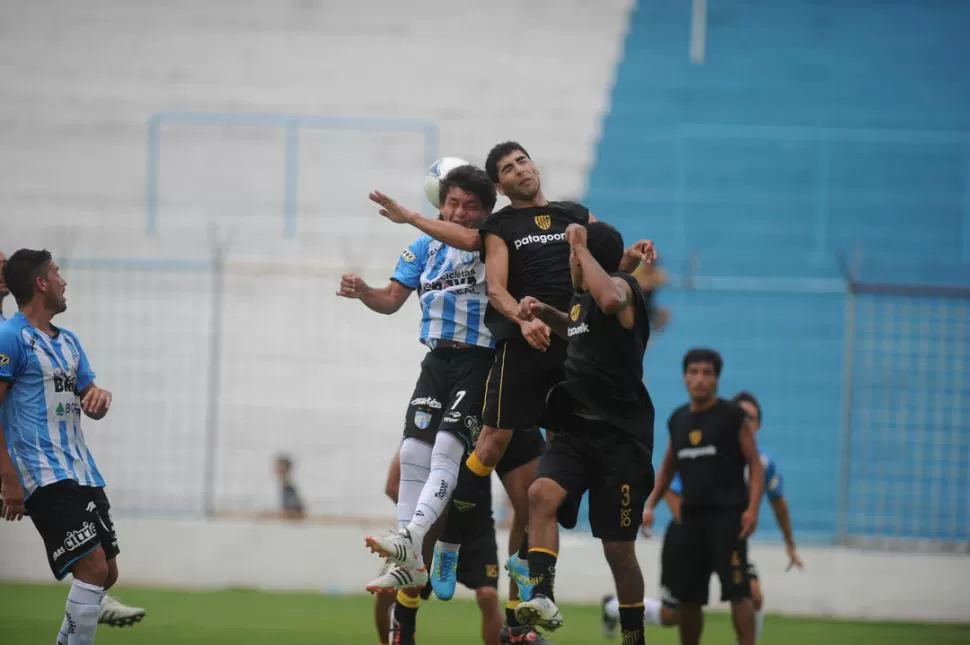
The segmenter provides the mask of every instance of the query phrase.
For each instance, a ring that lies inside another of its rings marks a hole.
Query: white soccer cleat
[[[368,536],[365,541],[370,550],[407,569],[424,571],[425,567],[420,550],[420,544],[415,545],[409,529],[403,528],[398,532],[376,537]]]
[[[396,565],[390,567],[381,575],[366,586],[366,590],[371,593],[390,593],[401,589],[422,588],[428,583],[428,572],[423,568],[418,570]]]
[[[139,622],[145,617],[146,613],[145,609],[127,606],[112,596],[105,594],[102,599],[100,606],[100,611],[98,620],[99,624],[104,624],[114,627],[122,627],[131,626]]]
[[[558,629],[563,623],[561,612],[553,601],[543,595],[536,595],[531,599],[520,603],[515,610],[515,615],[518,621],[524,625],[540,627],[550,631]]]

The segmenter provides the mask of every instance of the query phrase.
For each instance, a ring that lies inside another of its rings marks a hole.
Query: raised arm
[[[341,279],[341,283],[336,295],[348,298],[360,300],[366,307],[378,313],[388,315],[397,312],[412,293],[412,289],[395,280],[391,280],[384,288],[374,288],[369,285],[361,278],[354,274],[344,274]]]
[[[485,259],[489,304],[507,318],[516,322],[520,322],[518,303],[508,290],[508,275],[509,255],[507,243],[500,237],[492,233],[484,233]]]
[[[567,228],[566,235],[571,247],[571,253],[574,259],[573,264],[578,265],[581,275],[574,277],[574,282],[584,283],[600,310],[609,315],[616,315],[630,304],[632,300],[632,292],[628,283],[624,280],[610,276],[593,257],[586,246],[586,231],[584,227],[577,225],[571,225]],[[628,321],[620,319],[621,324],[628,328],[632,327],[634,317],[630,316]]]
[[[392,222],[410,224],[424,233],[451,247],[471,251],[481,250],[481,238],[477,229],[469,228],[456,223],[424,217],[419,213],[406,208],[388,196],[378,191],[373,191],[369,196],[370,200],[381,206],[380,214]]]

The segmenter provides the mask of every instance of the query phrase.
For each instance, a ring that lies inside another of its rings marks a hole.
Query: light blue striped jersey
[[[760,452],[760,459],[764,468],[764,489],[766,497],[771,501],[775,501],[784,497],[784,484],[782,476],[775,463],[769,456],[762,452]],[[682,494],[682,482],[679,473],[676,473],[670,487],[669,491],[679,495]],[[748,475],[748,469],[746,465],[745,470],[745,478],[747,481]]]
[[[40,487],[64,480],[76,480],[80,485],[100,487],[106,485],[85,442],[81,428],[80,392],[93,383],[95,375],[76,336],[68,330],[59,329],[56,337],[52,338],[32,326],[20,312],[0,325],[0,379],[9,382],[7,394],[0,408],[0,418],[7,447],[27,497]]]
[[[439,339],[484,347],[494,347],[494,338],[483,321],[488,300],[484,264],[477,251],[465,251],[450,247],[428,236],[422,236],[402,252],[391,279],[410,289],[417,289],[422,311],[420,342],[434,349]]]

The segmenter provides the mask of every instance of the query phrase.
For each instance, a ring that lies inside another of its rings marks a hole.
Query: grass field
[[[366,597],[271,593],[242,590],[214,592],[183,592],[163,590],[123,589],[118,592],[123,601],[148,609],[146,621],[130,629],[99,629],[97,645],[357,645],[373,645],[377,640],[372,624],[372,600]],[[821,621],[768,616],[761,645],[963,645],[970,643],[970,626]],[[12,645],[45,645],[54,642],[66,596],[66,586],[5,584],[0,584],[0,643]],[[480,642],[476,606],[467,601],[426,602],[419,616],[419,645],[462,645]],[[603,640],[599,625],[599,608],[590,606],[563,606],[566,625],[553,635],[556,645],[585,645],[614,642]],[[712,645],[733,645],[729,621],[722,613],[709,616],[703,642]],[[675,645],[676,631],[655,629],[647,633],[650,645]]]

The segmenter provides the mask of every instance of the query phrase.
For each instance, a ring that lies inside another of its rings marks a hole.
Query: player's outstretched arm
[[[406,208],[388,196],[378,191],[372,191],[369,196],[370,200],[381,206],[380,214],[392,222],[410,224],[424,233],[436,239],[449,246],[463,250],[476,251],[480,250],[482,245],[480,235],[477,229],[468,228],[459,224],[442,220],[423,217],[420,213]]]
[[[586,228],[578,225],[570,225],[566,231],[566,236],[571,246],[571,252],[581,271],[581,278],[600,310],[609,315],[615,315],[628,306],[632,300],[632,294],[629,284],[624,280],[610,276],[595,259],[589,251],[586,245]]]
[[[764,489],[764,469],[756,443],[753,430],[749,422],[744,420],[739,435],[740,449],[749,467],[749,504],[742,517],[742,526],[741,537],[746,538],[753,534],[757,524],[759,506]]]
[[[370,286],[360,277],[349,273],[342,276],[340,286],[337,292],[338,296],[359,300],[368,308],[378,313],[389,315],[398,311],[414,290],[394,280],[389,281],[388,285],[382,288],[374,288]]]
[[[801,569],[803,564],[798,555],[793,533],[789,509],[784,495],[769,499],[778,525],[783,535],[787,553],[789,558],[789,563],[786,571],[794,567]]]
[[[546,324],[555,333],[562,338],[568,340],[568,330],[569,318],[567,314],[552,307],[530,296],[528,296],[520,301],[519,306],[519,316],[524,320],[530,321],[534,319],[538,319]]]
[[[657,255],[652,241],[644,239],[637,242],[632,245],[625,250],[618,268],[618,271],[632,274],[639,269],[652,266],[656,260]]]

